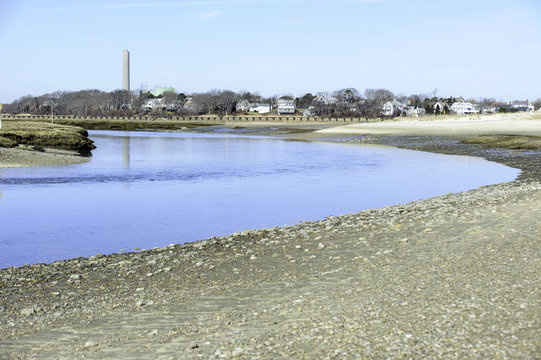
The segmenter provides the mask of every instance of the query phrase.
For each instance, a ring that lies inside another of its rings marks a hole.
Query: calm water
[[[247,229],[294,224],[301,220],[315,220],[370,208],[406,202],[514,179],[518,174],[517,170],[476,158],[438,155],[390,148],[329,143],[296,142],[267,138],[255,138],[218,134],[184,134],[94,131],[90,133],[97,146],[89,163],[56,167],[0,169],[0,268],[28,263],[45,262],[79,256],[86,256],[193,241]]]

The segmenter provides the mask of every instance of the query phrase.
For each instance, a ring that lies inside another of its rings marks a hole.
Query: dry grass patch
[[[537,136],[511,135],[481,135],[475,137],[464,140],[461,142],[468,144],[481,144],[486,145],[491,147],[495,147],[511,149],[520,149],[537,150],[541,150],[541,137]]]
[[[5,147],[14,147],[24,145],[77,151],[82,155],[89,155],[91,150],[95,148],[93,141],[88,138],[88,133],[84,128],[40,122],[10,121],[3,121],[0,133],[0,146]]]

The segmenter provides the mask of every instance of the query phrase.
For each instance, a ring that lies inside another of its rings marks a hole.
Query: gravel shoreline
[[[441,137],[365,137],[349,137],[343,141],[393,145],[406,148],[452,154],[480,156],[522,169],[523,173],[516,181],[399,205],[279,228],[252,230],[194,243],[138,252],[81,258],[16,268],[0,269],[0,359],[71,359],[78,356],[92,359],[293,358],[472,358],[532,359],[541,357],[540,309],[541,237],[541,170],[539,152],[495,149],[480,145],[465,145],[454,139]]]

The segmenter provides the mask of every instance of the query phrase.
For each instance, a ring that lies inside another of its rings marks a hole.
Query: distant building
[[[395,99],[394,100],[386,102],[382,107],[382,114],[383,116],[387,116],[400,115],[402,112],[406,107],[406,105],[402,103]]]
[[[251,104],[246,100],[241,100],[236,103],[236,111],[239,112],[245,112],[250,110],[250,106]]]
[[[426,112],[427,111],[423,108],[417,107],[409,107],[406,111],[406,116],[413,117],[417,117],[424,116]]]
[[[271,110],[271,105],[267,103],[251,103],[245,100],[242,100],[236,104],[236,111],[241,112],[246,112],[244,111],[252,112],[256,112],[261,114],[270,112]]]
[[[278,114],[294,114],[295,112],[295,101],[293,100],[279,99],[277,102],[277,110]]]
[[[173,112],[178,110],[184,107],[181,101],[176,101],[171,103],[166,104],[166,109],[167,111],[171,111]]]
[[[494,103],[494,108],[495,106],[496,111],[500,111],[500,109],[502,109],[507,112],[526,111],[532,111],[535,109],[533,104],[531,103],[527,100],[523,101],[516,100],[514,101],[500,102]]]
[[[269,113],[271,110],[271,105],[267,103],[259,103],[258,105],[257,103],[257,108],[254,110],[260,114]]]
[[[182,108],[182,106],[181,102],[177,101],[170,103],[165,103],[164,99],[162,98],[157,98],[153,99],[147,99],[143,105],[141,106],[142,110],[147,112],[153,110],[160,110],[175,111],[181,108]]]
[[[160,110],[165,110],[166,106],[162,98],[159,98],[155,99],[147,99],[143,105],[142,104],[142,109],[143,111]]]
[[[511,103],[512,107],[512,109],[516,111],[534,111],[534,105],[527,100],[525,101],[520,101],[516,100]]]
[[[328,98],[322,95],[318,95],[312,100],[312,104],[316,104],[331,105],[336,104],[338,101],[338,99],[334,97],[332,97]]]
[[[471,103],[462,101],[458,101],[458,102],[453,103],[450,109],[450,112],[458,115],[473,114],[478,112]]]
[[[449,110],[447,103],[438,101],[434,104],[433,109],[435,114],[442,114]]]
[[[193,102],[193,98],[189,97],[187,97],[185,102],[183,108],[190,111],[194,111],[194,112],[198,110],[198,105],[194,100]]]
[[[303,116],[306,117],[311,117],[315,115],[314,108],[314,106],[309,106],[308,108],[303,111]]]

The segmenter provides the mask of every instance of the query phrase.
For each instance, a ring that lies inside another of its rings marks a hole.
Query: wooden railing
[[[365,122],[364,118],[347,117],[343,118],[317,117],[293,116],[201,116],[170,116],[166,117],[136,116],[127,117],[117,116],[110,117],[106,116],[63,115],[54,115],[52,119],[50,115],[38,115],[16,114],[3,114],[4,120],[40,120],[44,121],[49,120],[82,120],[95,121],[99,120],[104,121],[161,121],[190,122],[211,122],[215,123],[254,122],[284,122],[319,123],[323,122],[346,123],[352,123]]]

